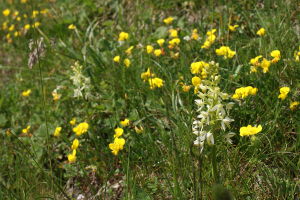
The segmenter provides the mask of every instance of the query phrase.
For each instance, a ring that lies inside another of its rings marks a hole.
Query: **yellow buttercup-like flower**
[[[153,52],[154,48],[153,46],[149,45],[147,45],[146,48],[147,53],[150,54]]]
[[[78,139],[74,139],[72,143],[71,149],[74,150],[76,150],[78,148],[79,144],[79,140]]]
[[[118,155],[118,152],[123,149],[123,148],[125,144],[125,140],[124,138],[120,138],[116,137],[114,140],[114,142],[109,144],[109,147],[114,155]]]
[[[290,110],[295,111],[293,110],[297,110],[296,109],[300,103],[300,102],[296,101],[292,102],[290,104]]]
[[[169,36],[172,38],[177,38],[178,36],[178,31],[175,29],[170,29],[169,32]]]
[[[158,78],[149,78],[148,80],[150,87],[150,89],[160,88],[164,85],[164,81],[162,79]]]
[[[242,87],[235,90],[235,94],[231,97],[234,99],[243,99],[249,96],[250,95],[256,95],[256,94],[258,90],[257,88],[253,88],[252,86],[248,86],[246,87]]]
[[[131,63],[131,62],[128,58],[124,59],[123,64],[124,62],[124,64],[127,68],[130,67]]]
[[[154,55],[158,57],[162,54],[162,53],[161,49],[155,49],[154,51]]]
[[[141,79],[143,79],[143,81],[147,81],[150,77],[154,77],[156,75],[150,71],[150,68],[148,68],[146,72],[141,73]]]
[[[130,122],[130,120],[126,118],[122,121],[120,121],[120,124],[124,127],[129,126]]]
[[[142,126],[137,127],[139,126],[135,126],[134,128],[136,133],[140,134],[144,132],[144,130]]]
[[[78,136],[79,136],[87,132],[89,127],[89,124],[87,122],[83,122],[77,125],[77,126],[73,128],[73,132]]]
[[[114,132],[115,130],[114,138],[119,137],[123,135],[124,131],[123,129],[118,127],[118,128],[115,129]],[[124,119],[124,121],[125,121],[125,120]],[[128,121],[129,121],[129,120],[128,119]],[[122,124],[122,126],[123,126],[123,125]]]
[[[56,128],[53,134],[54,137],[59,137],[61,133],[62,127],[56,127]]]
[[[115,56],[113,59],[114,62],[119,63],[120,61],[120,56]]]
[[[168,25],[172,23],[174,19],[173,17],[167,17],[169,18],[165,18],[163,21],[164,23]]]
[[[198,76],[194,76],[192,79],[192,83],[194,87],[196,87],[200,85],[201,84],[201,80]]]
[[[240,136],[249,136],[254,135],[262,131],[262,126],[260,125],[257,127],[253,127],[250,125],[246,126],[248,127],[241,127],[240,130]]]
[[[266,30],[264,28],[260,28],[257,32],[256,34],[260,36],[264,36],[266,34]]]
[[[236,52],[231,50],[228,46],[221,46],[220,48],[215,50],[216,54],[219,56],[224,56],[225,59],[230,58],[232,58],[236,53]]]
[[[71,118],[73,119],[69,122],[70,124],[70,125],[74,126],[76,123],[76,118]]]
[[[27,90],[22,92],[22,96],[24,97],[28,97],[31,93],[31,89],[29,89]]]
[[[236,30],[237,27],[238,29],[239,25],[228,25],[228,29],[232,32],[235,32]]]
[[[130,55],[131,54],[134,47],[135,46],[131,46],[124,52],[128,55]]]
[[[10,9],[7,9],[3,10],[2,14],[5,16],[11,15],[9,14],[11,13]]]
[[[31,127],[29,124],[25,129],[22,129],[22,133],[26,135],[28,134]]]
[[[70,24],[68,27],[68,29],[73,30],[75,30],[77,28],[74,24]]]
[[[273,63],[277,63],[280,59],[281,55],[279,50],[275,50],[270,53],[270,54],[273,58],[271,62]]]
[[[282,100],[286,99],[287,96],[290,91],[290,88],[288,87],[281,87],[280,89],[280,93],[278,97],[279,98]]]
[[[124,41],[128,39],[129,38],[129,34],[125,32],[121,32],[119,35],[118,41]]]
[[[165,40],[163,39],[158,39],[157,42],[158,43],[161,48],[162,46],[165,42]]]
[[[67,155],[69,163],[73,163],[76,162],[76,151],[75,148],[72,152],[72,154],[68,154],[68,157]]]

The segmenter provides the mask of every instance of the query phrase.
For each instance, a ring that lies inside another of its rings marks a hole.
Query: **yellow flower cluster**
[[[198,61],[200,62],[193,62],[190,67],[191,72],[192,74],[201,75],[201,76],[204,80],[207,76],[207,70],[206,70],[209,66],[209,64],[203,61]]]
[[[300,45],[299,47],[299,51],[297,51],[294,53],[295,61],[298,62],[300,61]]]
[[[279,98],[282,100],[286,99],[287,96],[290,91],[290,88],[288,87],[281,87],[280,89],[280,93],[278,97]]]
[[[202,48],[206,49],[210,48],[211,45],[215,42],[216,38],[215,34],[216,30],[217,29],[213,29],[209,31],[205,34],[207,35],[206,39],[204,43],[201,47]]]
[[[88,131],[89,125],[87,122],[83,122],[77,125],[77,126],[73,128],[73,132],[78,136],[80,136]]]
[[[262,131],[262,126],[260,125],[256,127],[251,127],[253,126],[249,125],[245,127],[241,127],[240,130],[240,136],[249,136],[254,135]]]
[[[75,149],[74,149],[71,154],[68,154],[68,157],[67,155],[69,163],[73,163],[76,162],[77,156],[76,158],[76,153],[77,153]]]
[[[27,135],[29,134],[29,131],[31,127],[29,124],[25,129],[22,129],[22,134]]]
[[[165,18],[163,21],[164,23],[168,25],[172,23],[174,19],[173,17],[167,17],[169,18]]]
[[[150,77],[155,77],[155,74],[151,72],[150,68],[148,68],[146,72],[141,73],[141,80],[142,78],[145,83]]]
[[[128,39],[129,38],[129,34],[125,32],[122,32],[119,34],[118,41],[124,41]]]
[[[150,68],[148,68],[146,72],[141,73],[141,80],[142,78],[144,82],[148,81],[150,88],[151,89],[160,88],[164,85],[164,81],[160,78],[155,77],[155,74],[150,71]]]
[[[124,127],[125,127],[129,126],[130,122],[130,120],[126,118],[124,120],[120,121],[121,126]]]
[[[260,36],[264,36],[266,34],[266,30],[264,28],[260,28],[257,32],[256,34]]]
[[[31,89],[27,89],[29,90],[23,91],[21,95],[24,97],[28,97],[31,93]]]
[[[257,72],[257,68],[260,67],[262,68],[264,74],[265,73],[269,71],[270,64],[271,66],[271,61],[268,60],[264,58],[261,55],[256,57],[250,60],[250,64],[252,65],[250,71],[251,72]]]
[[[296,109],[300,103],[300,102],[296,101],[292,102],[290,104],[290,110],[295,111],[293,110],[297,110]]]
[[[200,37],[198,33],[198,30],[197,29],[193,29],[191,37],[191,39],[196,40],[198,40]]]
[[[109,147],[114,155],[118,155],[118,152],[123,149],[124,146],[126,141],[125,140],[124,138],[115,137],[114,140],[114,142],[109,144]]]
[[[59,137],[61,133],[62,127],[56,127],[56,128],[53,134],[54,137]]]
[[[270,54],[273,58],[271,62],[273,63],[277,63],[280,59],[281,55],[279,50],[275,50],[270,53]]]
[[[231,58],[236,55],[236,52],[231,50],[228,46],[221,46],[220,48],[215,50],[216,54],[219,56],[224,56],[225,59],[230,58]]]
[[[123,64],[124,64],[126,68],[130,67],[131,63],[130,59],[126,58],[123,60]],[[121,57],[119,56],[115,56],[113,59],[114,62],[116,63],[120,63]]]
[[[237,31],[235,30],[240,26],[238,25],[228,25],[228,27],[229,31],[233,32]]]
[[[238,88],[235,90],[235,94],[231,97],[234,99],[243,99],[250,95],[256,95],[256,94],[258,90],[257,88],[253,88],[252,86],[249,86],[245,87]]]

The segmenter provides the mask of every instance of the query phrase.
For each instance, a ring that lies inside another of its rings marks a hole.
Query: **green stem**
[[[216,148],[214,144],[212,147],[212,161],[213,173],[215,181],[218,185],[219,181],[220,183],[219,176],[217,168],[216,153]]]

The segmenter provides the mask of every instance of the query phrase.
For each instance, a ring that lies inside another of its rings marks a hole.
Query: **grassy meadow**
[[[300,2],[296,0],[237,1],[169,0],[1,0],[0,9],[0,199],[17,200],[45,199],[88,200],[104,199],[145,200],[185,199],[224,200],[300,200]]]

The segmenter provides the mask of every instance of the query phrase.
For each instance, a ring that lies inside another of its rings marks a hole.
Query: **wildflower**
[[[80,136],[85,133],[86,133],[89,127],[89,124],[87,122],[83,122],[77,125],[77,126],[73,128],[73,132],[78,136]]]
[[[250,62],[251,64],[255,66],[259,66],[260,64],[259,59],[262,58],[262,55],[260,55],[256,57],[251,59]]]
[[[28,97],[31,93],[31,89],[29,89],[27,90],[22,92],[22,96],[24,97]]]
[[[125,32],[121,32],[119,35],[118,41],[124,41],[128,39],[129,38],[129,34]]]
[[[291,111],[292,109],[292,111],[296,110],[297,107],[300,103],[300,102],[296,101],[292,102],[291,102],[289,107]]]
[[[170,29],[169,32],[170,35],[168,35],[172,38],[177,38],[178,36],[178,31],[175,29]]]
[[[72,143],[71,149],[74,150],[76,150],[78,148],[79,144],[79,140],[78,139],[74,139]]]
[[[170,53],[171,58],[175,59],[179,58],[180,53],[179,52],[175,53],[172,51]]]
[[[193,29],[191,37],[191,39],[196,40],[200,39],[199,38],[198,30],[197,29]]]
[[[127,58],[126,59],[125,58],[123,62],[124,64],[127,68],[131,65],[131,61]]]
[[[280,93],[278,97],[279,98],[282,100],[284,100],[287,96],[290,91],[290,88],[288,87],[281,87],[280,89]]]
[[[68,27],[69,30],[75,30],[77,28],[74,24],[70,24]]]
[[[5,16],[8,16],[9,15],[11,11],[8,9],[4,9],[6,10],[3,10],[2,14]]]
[[[76,123],[76,118],[71,118],[73,119],[69,122],[70,124],[70,125],[74,126]]]
[[[19,31],[15,31],[14,33],[14,37],[19,37],[21,34],[21,32]]]
[[[194,76],[192,79],[192,83],[194,87],[196,87],[200,85],[201,84],[201,80],[198,76]]]
[[[52,92],[53,100],[56,101],[57,101],[61,98],[61,94],[60,94],[55,91]]]
[[[199,61],[201,62],[193,62],[191,65],[190,70],[191,68],[191,73],[194,74],[201,74],[203,70],[203,68],[208,67],[209,67],[209,64],[203,61]]]
[[[228,25],[228,27],[231,32],[235,32],[236,30],[237,27],[238,29],[239,25]]]
[[[163,39],[158,39],[157,42],[158,43],[161,48],[164,43],[166,41]]]
[[[299,62],[300,60],[300,50],[299,52],[295,52],[294,58],[295,56],[295,61]]]
[[[114,138],[122,136],[124,131],[123,129],[118,127],[118,128],[115,129],[114,132],[115,130]],[[124,121],[125,121],[125,120],[124,119]],[[128,119],[128,121],[129,121],[129,120]]]
[[[157,88],[161,88],[164,84],[164,81],[162,79],[158,78],[152,78],[148,79],[148,80],[150,87],[150,89],[155,89],[157,86]]]
[[[124,127],[129,126],[130,122],[130,120],[126,118],[122,121],[120,121],[120,124]]]
[[[275,50],[270,53],[270,54],[273,58],[271,62],[273,63],[277,63],[280,59],[281,55],[280,56],[280,51],[279,50]]]
[[[61,133],[62,127],[56,127],[56,128],[53,134],[54,137],[59,137]]]
[[[36,28],[40,26],[42,24],[40,22],[36,22],[31,26],[34,28]]]
[[[168,25],[172,23],[174,19],[173,17],[167,17],[169,18],[165,18],[163,21],[164,23]]]
[[[22,133],[26,135],[28,134],[31,127],[29,124],[25,129],[22,129]]]
[[[249,136],[254,135],[262,131],[262,126],[260,125],[256,127],[251,127],[253,126],[249,125],[246,127],[241,127],[240,130],[240,136]]]
[[[29,30],[31,26],[29,25],[31,24],[26,24],[24,27],[25,30]]]
[[[142,80],[147,81],[149,78],[154,76],[156,74],[152,73],[151,72],[149,67],[146,72],[141,73],[141,79],[144,79]]]
[[[73,163],[76,162],[76,151],[75,148],[72,152],[72,154],[68,154],[68,157],[67,155],[69,163]]]
[[[179,38],[175,38],[170,41],[169,42],[169,48],[172,49],[173,48],[180,43],[180,39]]]
[[[182,85],[182,88],[183,92],[190,92],[188,91],[192,88],[191,87],[190,85]]]
[[[138,127],[139,126],[135,126],[134,129],[137,134],[139,134],[143,133],[144,130],[142,126]]]
[[[125,52],[128,56],[129,55],[132,53],[132,48],[133,50],[134,46],[130,46]]]
[[[257,32],[256,34],[260,36],[264,36],[266,33],[266,32],[264,28],[260,28]]]
[[[242,87],[235,90],[235,94],[231,97],[234,99],[243,99],[249,96],[250,95],[256,95],[256,94],[258,90],[257,88],[253,88],[252,86],[248,86],[246,87]]]
[[[207,35],[206,39],[204,43],[201,47],[202,48],[208,49],[215,41],[216,37],[215,35],[216,29],[213,29],[209,31],[205,34]]]
[[[123,149],[123,148],[125,144],[125,140],[124,138],[120,138],[116,137],[114,140],[114,142],[109,144],[109,148],[111,149],[113,154],[116,155],[118,155],[118,152]]]
[[[9,31],[13,31],[15,29],[15,25],[11,25],[8,29]]]
[[[162,54],[162,50],[158,49],[155,49],[154,51],[154,55],[158,57]]]
[[[39,11],[35,10],[32,11],[32,16],[30,17],[35,18],[36,18],[36,17],[39,13]]]
[[[149,45],[147,45],[146,48],[147,53],[150,54],[152,53],[154,49],[153,46]]]
[[[263,70],[264,74],[265,73],[269,71],[270,64],[271,66],[271,61],[268,60],[264,58],[263,59],[261,63],[261,65],[260,65]]]
[[[228,46],[221,46],[220,48],[215,50],[216,54],[219,56],[224,56],[225,59],[230,58],[232,58],[236,53],[236,52],[231,50]]]
[[[24,3],[22,4],[27,3],[28,0],[21,0],[21,3]]]
[[[114,62],[119,63],[120,61],[120,56],[115,56],[113,59]]]

